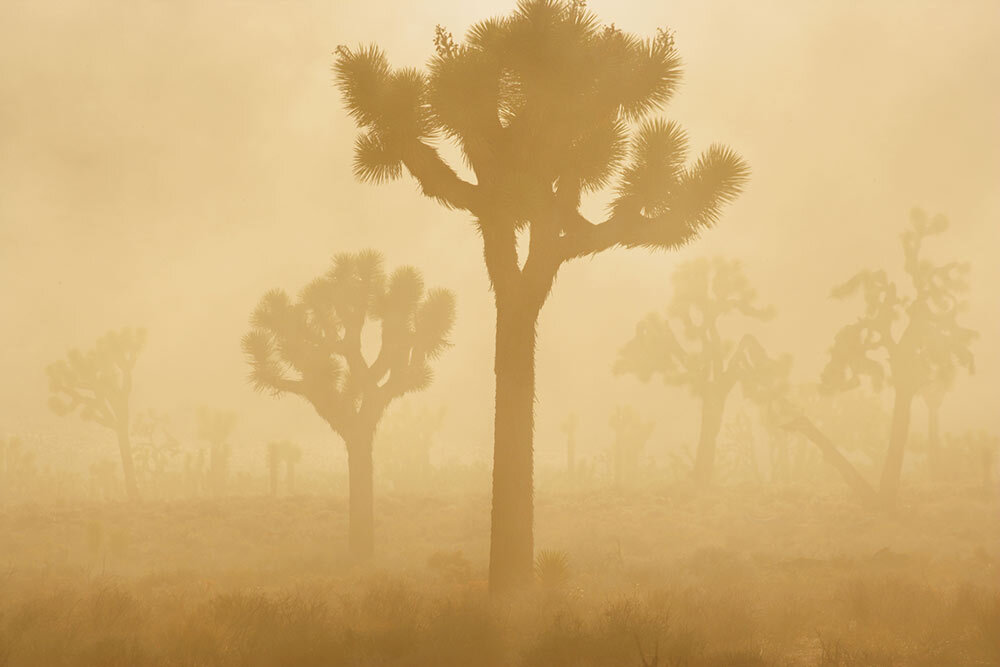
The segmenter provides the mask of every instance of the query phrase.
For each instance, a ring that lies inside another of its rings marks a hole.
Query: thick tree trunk
[[[495,430],[489,585],[491,593],[503,593],[528,585],[533,579],[533,415],[535,391],[534,358],[538,309],[507,300],[497,296]]]
[[[803,435],[816,445],[821,451],[826,461],[836,468],[844,480],[859,496],[863,505],[871,510],[881,505],[878,494],[869,482],[865,480],[853,465],[839,450],[826,435],[821,432],[811,420],[801,417],[784,428],[795,431]]]
[[[367,564],[372,561],[374,554],[374,505],[372,445],[373,441],[373,433],[366,433],[348,444],[349,492],[349,527],[348,546],[351,559],[355,564]]]
[[[884,462],[880,485],[880,493],[883,504],[891,508],[895,503],[899,488],[903,462],[908,435],[913,397],[909,392],[897,389],[895,396],[888,451]]]
[[[718,397],[709,395],[702,400],[701,423],[693,473],[695,481],[702,486],[708,485],[712,480],[715,459],[717,438],[721,428],[725,403],[725,397]]]
[[[134,503],[141,501],[136,480],[132,451],[128,429],[127,419],[125,425],[118,428],[117,433],[119,448],[122,461],[124,482],[127,498]]]

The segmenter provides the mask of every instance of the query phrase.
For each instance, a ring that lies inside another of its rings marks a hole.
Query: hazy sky
[[[428,59],[437,22],[460,36],[473,21],[510,10],[512,3],[484,2],[62,1],[4,0],[0,13],[0,431],[67,429],[45,410],[44,364],[122,324],[147,326],[150,342],[137,367],[136,406],[183,412],[200,403],[241,410],[240,439],[255,448],[267,438],[294,434],[328,457],[342,457],[342,448],[308,406],[291,397],[280,401],[251,394],[239,345],[251,309],[265,289],[278,286],[294,292],[325,269],[334,252],[372,247],[385,251],[390,267],[408,262],[423,270],[428,284],[450,287],[458,294],[458,326],[426,400],[450,405],[445,437],[449,451],[483,456],[491,447],[493,310],[478,239],[468,218],[422,198],[408,179],[386,186],[359,185],[350,175],[354,129],[331,82],[332,51],[340,43],[378,42],[397,65],[416,65]],[[539,325],[537,451],[542,462],[562,456],[559,423],[572,408],[583,414],[582,450],[589,456],[611,440],[607,420],[615,402],[634,399],[658,424],[653,452],[693,437],[691,399],[681,390],[610,376],[611,361],[642,315],[667,304],[671,273],[679,262],[706,254],[736,256],[779,316],[761,332],[770,350],[794,353],[797,380],[816,379],[835,329],[855,316],[860,304],[828,301],[829,288],[864,266],[901,267],[898,236],[913,205],[949,215],[954,227],[946,240],[929,244],[931,255],[972,260],[974,290],[967,322],[981,331],[975,378],[963,378],[945,405],[944,429],[1000,428],[997,410],[1000,322],[997,312],[1000,119],[1000,3],[985,1],[652,2],[596,0],[589,4],[604,20],[646,35],[671,27],[685,62],[685,83],[665,113],[685,126],[698,150],[717,140],[740,151],[754,170],[748,191],[700,242],[674,254],[619,251],[564,267]],[[923,432],[923,409],[917,409],[914,429]]]

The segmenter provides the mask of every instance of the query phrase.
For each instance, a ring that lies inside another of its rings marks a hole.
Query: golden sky
[[[512,9],[507,2],[362,2],[5,0],[0,12],[0,430],[66,428],[47,412],[44,366],[74,345],[86,346],[106,330],[128,324],[148,327],[149,344],[137,368],[136,406],[181,411],[201,403],[241,409],[241,438],[251,444],[292,433],[340,457],[342,449],[309,407],[291,398],[276,401],[250,393],[239,345],[250,312],[263,291],[276,285],[294,292],[325,269],[334,252],[374,247],[384,251],[390,266],[409,262],[423,271],[428,284],[450,287],[459,295],[454,346],[439,363],[435,385],[422,400],[450,405],[445,438],[454,454],[485,456],[491,443],[493,310],[477,237],[469,220],[420,197],[410,180],[383,186],[357,184],[350,173],[355,131],[332,84],[332,51],[340,43],[378,42],[396,65],[419,65],[432,53],[433,28],[439,22],[459,36],[473,21]],[[944,429],[1000,428],[997,412],[1000,324],[997,312],[1000,119],[1000,6],[995,0],[838,2],[825,0],[653,2],[594,0],[589,5],[603,20],[645,35],[671,27],[685,62],[684,85],[664,113],[686,127],[697,150],[719,140],[741,152],[754,171],[747,191],[703,240],[676,254],[618,251],[564,267],[540,320],[536,449],[542,462],[560,456],[559,422],[574,408],[583,415],[582,447],[593,454],[611,437],[606,419],[616,401],[633,401],[658,422],[653,455],[695,433],[690,399],[682,390],[610,376],[614,355],[642,316],[668,302],[670,275],[679,262],[710,253],[737,257],[779,317],[760,331],[769,349],[794,353],[797,380],[815,380],[836,329],[856,315],[860,304],[830,302],[830,287],[866,266],[900,269],[899,235],[914,204],[950,216],[953,228],[946,239],[928,246],[932,256],[971,260],[974,269],[969,324],[979,330],[976,377],[961,380],[945,404]],[[923,432],[923,411],[917,407],[913,430]]]

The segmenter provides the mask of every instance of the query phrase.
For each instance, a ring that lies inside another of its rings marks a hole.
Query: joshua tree
[[[49,407],[60,416],[79,410],[82,419],[92,421],[115,431],[117,436],[127,495],[133,503],[139,500],[130,439],[130,412],[129,403],[132,386],[132,373],[138,355],[145,343],[146,333],[144,329],[123,328],[106,334],[97,341],[93,349],[84,353],[74,349],[69,352],[66,359],[52,363],[46,368],[50,390]]]
[[[688,243],[718,220],[725,205],[738,195],[749,171],[733,151],[715,144],[689,165],[686,135],[677,124],[652,117],[669,101],[681,78],[681,63],[671,34],[663,30],[647,41],[600,22],[580,1],[522,0],[511,15],[474,24],[461,44],[439,26],[435,41],[437,53],[425,71],[413,68],[393,69],[378,47],[337,48],[336,75],[348,111],[363,132],[356,144],[354,167],[357,178],[375,183],[402,177],[405,168],[428,197],[471,216],[483,241],[484,258],[496,305],[496,385],[490,568],[490,590],[496,592],[531,584],[533,551],[533,451],[536,323],[559,268],[565,262],[617,247],[671,250]],[[581,214],[581,196],[614,185],[608,216],[596,224]],[[440,136],[458,145],[474,178],[464,179],[440,156],[435,143]]]
[[[733,388],[740,383],[746,386],[760,381],[759,375],[765,365],[745,363],[748,352],[761,350],[760,344],[752,334],[745,334],[737,345],[725,338],[719,327],[720,320],[733,313],[760,320],[769,318],[772,310],[755,305],[756,295],[737,261],[718,259],[702,259],[682,265],[673,276],[674,294],[665,319],[654,313],[638,324],[635,335],[621,350],[614,368],[616,373],[631,373],[646,383],[654,375],[659,375],[666,384],[688,387],[701,403],[701,427],[695,456],[694,475],[699,484],[707,484],[711,479],[715,462],[716,442],[723,420],[726,401]],[[671,320],[681,329],[679,337]]]
[[[169,418],[151,409],[136,416],[132,431],[134,442],[134,459],[138,474],[144,477],[144,485],[154,485],[162,487],[163,480],[169,460],[180,452],[178,442],[169,430]]]
[[[920,256],[924,240],[946,231],[949,222],[940,214],[930,220],[922,210],[914,209],[909,227],[902,236],[904,268],[912,284],[912,293],[905,297],[883,271],[862,271],[832,291],[832,297],[843,298],[861,292],[865,302],[865,312],[854,322],[844,327],[836,334],[828,362],[822,373],[822,385],[829,391],[854,390],[866,377],[875,391],[880,391],[887,378],[894,392],[894,404],[887,451],[879,488],[882,504],[891,507],[897,496],[910,421],[911,407],[914,398],[926,392],[931,393],[952,375],[956,366],[975,370],[970,346],[977,333],[958,324],[958,315],[965,306],[962,296],[967,290],[968,265],[955,262],[936,264]]]
[[[613,447],[614,475],[615,486],[620,490],[633,484],[638,476],[639,458],[646,443],[650,437],[656,423],[643,421],[635,409],[628,405],[620,405],[615,408],[609,421],[611,427],[615,434]]]
[[[576,442],[577,416],[575,412],[571,412],[566,419],[561,425],[561,429],[567,438],[567,457],[566,461],[567,467],[567,473],[571,482],[575,478],[576,462],[575,464]]]
[[[267,447],[267,462],[269,471],[270,491],[272,496],[277,496],[281,469],[284,465],[286,493],[292,494],[294,490],[295,467],[301,459],[301,448],[294,442],[284,440],[268,442]]]
[[[292,393],[306,399],[347,445],[349,475],[349,549],[356,562],[369,561],[373,554],[373,471],[372,448],[376,427],[390,402],[408,392],[422,390],[432,379],[430,363],[448,347],[447,339],[454,322],[454,294],[444,289],[425,290],[420,274],[411,267],[402,267],[386,278],[381,255],[373,251],[337,255],[329,272],[306,287],[295,302],[279,289],[265,294],[251,319],[252,328],[241,344],[251,366],[250,380],[256,390],[278,395]],[[373,360],[365,359],[365,325],[370,322],[380,328],[381,347]]]
[[[431,474],[430,452],[433,446],[436,434],[441,428],[444,422],[446,410],[443,406],[433,410],[427,406],[414,407],[410,402],[405,402],[392,410],[383,427],[378,430],[379,449],[384,451],[379,462],[379,469],[388,470],[391,479],[398,490],[402,485],[408,482],[418,481],[424,484],[429,483]]]
[[[213,495],[219,497],[225,493],[226,478],[231,449],[229,440],[236,423],[236,413],[222,410],[216,411],[202,405],[197,412],[197,425],[198,437],[209,444],[209,468],[208,473],[210,490]]]

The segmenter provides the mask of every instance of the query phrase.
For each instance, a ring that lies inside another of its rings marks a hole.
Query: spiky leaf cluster
[[[146,329],[123,328],[106,334],[96,341],[94,348],[85,352],[75,349],[69,351],[67,358],[50,364],[46,369],[50,390],[49,407],[60,416],[78,411],[82,418],[112,429],[118,428],[127,417],[128,399],[132,386],[132,372],[138,356],[146,341]]]
[[[455,315],[454,295],[445,289],[425,289],[421,276],[413,267],[402,267],[387,276],[381,255],[373,250],[359,253],[336,255],[329,271],[303,289],[296,300],[279,289],[266,293],[251,317],[252,330],[244,337],[241,345],[251,367],[250,382],[256,390],[277,395],[292,393],[307,399],[332,427],[346,437],[360,427],[373,427],[390,401],[406,393],[426,387],[433,378],[430,363],[446,350]],[[367,326],[377,327],[381,344],[375,359],[366,359],[363,346]]]
[[[717,220],[723,207],[740,193],[749,169],[733,151],[716,144],[690,162],[687,136],[679,126],[655,117],[676,91],[681,78],[681,62],[671,34],[662,30],[647,40],[602,23],[581,3],[556,0],[521,0],[513,14],[476,23],[459,43],[439,25],[435,35],[436,53],[424,71],[392,68],[383,52],[375,46],[338,47],[334,73],[348,111],[362,131],[355,149],[355,173],[361,180],[377,182],[400,177],[405,169],[420,183],[424,193],[447,206],[473,212],[488,242],[530,225],[532,237],[544,236],[547,255],[556,263],[616,246],[672,248],[687,241]],[[590,223],[578,211],[582,193],[613,187],[611,213],[601,224]],[[434,144],[439,137],[455,142],[475,176],[476,184],[463,180],[439,155]]]

